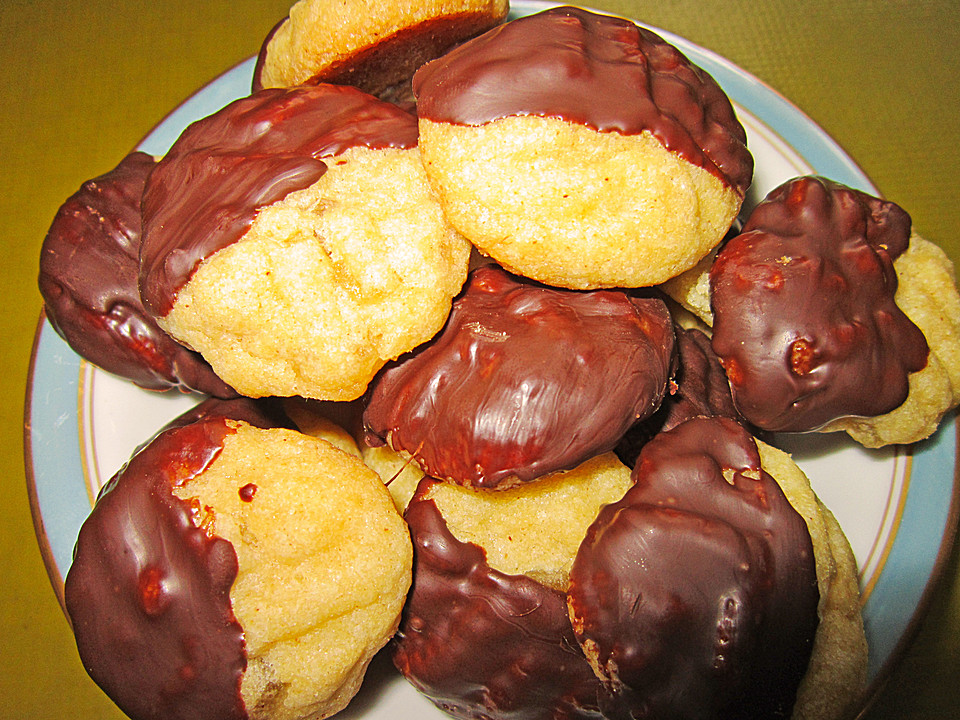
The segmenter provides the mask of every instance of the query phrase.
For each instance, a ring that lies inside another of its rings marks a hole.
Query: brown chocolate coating
[[[908,247],[911,219],[899,206],[819,177],[799,177],[773,190],[749,216],[741,234],[727,242],[709,272],[714,323],[712,345],[725,367],[738,411],[755,426],[770,431],[809,431],[843,416],[877,416],[903,404],[908,392],[908,375],[926,366],[928,346],[922,333],[897,306],[894,298],[898,283],[893,261]]]
[[[560,118],[606,132],[636,135],[648,130],[668,149],[717,176],[743,196],[753,177],[753,159],[746,147],[746,136],[725,93],[708,74],[657,35],[627,20],[564,6],[508,22],[468,42],[419,69],[413,78],[419,116],[433,121],[475,126],[508,116],[531,115]]]
[[[146,179],[155,166],[155,158],[140,151],[128,154],[113,170],[85,182],[59,209],[44,240],[41,252],[38,283],[44,301],[47,320],[75,352],[99,367],[151,390],[191,390],[223,397],[237,395],[213,371],[202,357],[179,344],[163,331],[142,304],[138,288],[139,251],[141,242],[140,201]]]
[[[710,338],[701,330],[677,328],[679,367],[675,380],[676,389],[664,402],[659,414],[663,420],[660,431],[667,431],[687,420],[696,417],[720,416],[737,419],[738,415],[732,399],[729,383],[719,359],[712,350]]]
[[[414,544],[414,581],[393,649],[394,664],[415,687],[453,717],[482,720],[601,720],[597,696],[603,690],[576,642],[567,614],[564,595],[527,577],[500,573],[488,566],[484,550],[475,544],[459,542],[450,532],[434,502],[421,497],[432,480],[423,480],[406,513]]]
[[[143,194],[143,234],[139,278],[141,295],[148,311],[161,318],[172,308],[177,292],[190,278],[199,263],[217,251],[239,240],[252,224],[258,209],[284,198],[288,193],[310,186],[323,175],[327,167],[322,159],[358,146],[376,148],[417,146],[417,120],[407,112],[355,89],[343,86],[324,85],[264,90],[231,103],[218,112],[188,126],[150,175]]]
[[[232,544],[195,526],[195,507],[173,495],[173,489],[202,473],[219,454],[225,436],[232,432],[225,419],[243,420],[263,428],[284,424],[272,404],[242,398],[225,401],[211,399],[186,412],[140,449],[103,489],[93,510],[81,528],[72,563],[65,581],[65,602],[84,667],[106,694],[131,718],[216,720],[248,717],[240,695],[240,681],[246,666],[243,632],[232,611],[229,592],[238,570],[237,557]]]
[[[699,329],[687,329],[676,327],[678,368],[671,383],[669,392],[656,413],[631,427],[617,446],[616,451],[622,462],[632,468],[643,445],[661,432],[669,430],[687,420],[696,417],[720,416],[738,420],[740,416],[734,405],[728,380],[719,359],[712,350],[710,338]]]
[[[233,615],[228,593],[237,573],[237,556],[230,542],[208,535],[194,525],[189,504],[174,497],[171,487],[200,473],[218,455],[227,426],[222,419],[184,426],[160,435],[106,485],[91,516],[82,527],[65,587],[65,600],[85,669],[110,698],[131,718],[246,718],[240,694],[240,682],[246,663],[242,629]]]
[[[461,296],[455,302],[444,330],[428,344],[385,369],[374,381],[363,421],[367,429],[397,450],[411,453],[428,475],[478,487],[504,487],[575,466],[592,456],[611,450],[629,426],[659,408],[673,368],[674,336],[670,314],[661,299],[635,296],[619,290],[581,292],[551,288],[510,275],[495,265],[474,269]]]
[[[818,622],[819,595],[812,544],[805,522],[789,503],[775,481],[762,469],[754,440],[740,425],[726,418],[694,418],[659,436],[645,446],[633,473],[635,484],[618,503],[605,507],[589,530],[573,565],[568,599],[579,641],[590,643],[615,699],[606,710],[614,717],[689,718],[789,718],[800,681],[807,667]]]

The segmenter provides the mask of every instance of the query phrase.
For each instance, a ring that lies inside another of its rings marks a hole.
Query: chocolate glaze
[[[708,74],[657,35],[627,20],[563,6],[508,22],[464,44],[418,70],[413,79],[419,115],[433,121],[476,126],[504,117],[530,115],[560,118],[607,132],[635,135],[651,132],[665,147],[717,176],[743,196],[753,177],[753,159],[746,147],[746,136],[725,93]]]
[[[228,427],[222,419],[211,419],[166,431],[131,459],[130,463],[104,487],[93,512],[81,528],[72,565],[65,581],[65,600],[84,667],[106,694],[131,718],[247,718],[240,694],[240,682],[246,663],[242,629],[233,614],[228,593],[237,573],[237,556],[229,541],[210,536],[195,526],[190,505],[174,496],[171,488],[201,473],[218,454]]]
[[[886,413],[903,403],[908,393],[908,374],[926,366],[928,347],[922,332],[897,307],[894,297],[898,282],[893,262],[907,247],[911,230],[910,216],[897,205],[819,177],[799,177],[773,190],[749,216],[741,234],[727,243],[712,266],[710,276],[714,322],[712,345],[727,370],[738,411],[757,427],[773,431],[809,431],[843,416],[873,416]]]
[[[617,446],[616,451],[622,462],[632,468],[643,445],[661,432],[669,430],[687,420],[696,417],[720,416],[740,420],[739,414],[734,406],[728,380],[719,359],[712,350],[710,338],[702,330],[676,327],[678,367],[668,393],[657,412],[631,427]]]
[[[242,629],[232,613],[229,592],[239,567],[232,544],[197,527],[196,508],[173,495],[173,489],[202,473],[219,454],[225,437],[234,431],[226,420],[242,420],[263,428],[288,425],[275,403],[240,398],[232,400],[206,400],[177,418],[141,448],[103,488],[93,510],[81,528],[65,584],[65,602],[83,665],[94,680],[133,720],[156,719],[216,720],[248,717],[240,695],[240,680],[247,664]]]
[[[394,646],[393,657],[395,665],[417,689],[443,710],[457,718],[487,720],[601,720],[597,698],[602,689],[575,640],[566,611],[565,595],[525,576],[504,574],[489,567],[484,550],[475,544],[460,542],[451,534],[434,501],[422,497],[433,481],[424,479],[406,512],[414,544],[414,580]]]
[[[109,172],[85,182],[59,209],[44,240],[41,251],[38,284],[44,300],[46,317],[59,335],[81,356],[103,369],[151,390],[191,390],[223,397],[236,395],[197,353],[192,352],[169,337],[143,307],[138,288],[138,261],[141,238],[140,201],[146,179],[156,163],[152,156],[134,151]]]
[[[634,296],[619,290],[580,292],[546,287],[510,275],[495,265],[474,269],[442,332],[430,342],[387,368],[375,379],[364,415],[366,429],[395,448],[412,454],[428,475],[479,487],[501,487],[533,480],[552,471],[568,469],[595,455],[612,449],[629,426],[659,408],[673,367],[674,335],[670,314],[661,299]]]
[[[260,208],[282,199],[290,192],[308,187],[323,175],[327,166],[321,158],[333,156],[355,146],[409,148],[417,145],[417,119],[396,106],[346,86],[322,85],[284,89],[267,89],[236,101],[188,127],[152,172],[145,187],[142,204],[143,230],[139,278],[141,296],[148,311],[161,318],[169,312],[179,291],[202,260],[238,240],[248,230]]]
[[[568,596],[573,623],[580,641],[594,643],[597,661],[613,694],[605,710],[611,718],[789,718],[798,685],[806,671],[818,622],[817,607],[819,599],[812,544],[805,522],[789,504],[776,482],[762,469],[754,440],[740,425],[726,418],[693,418],[645,445],[634,471],[635,484],[620,501],[603,509],[587,534],[573,566]]]

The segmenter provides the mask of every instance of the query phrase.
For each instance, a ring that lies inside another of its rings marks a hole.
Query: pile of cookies
[[[249,95],[190,125],[162,158],[135,153],[67,199],[43,244],[39,278],[48,319],[79,354],[149,390],[177,388],[212,396],[148,441],[106,486],[79,537],[65,595],[81,658],[94,680],[133,718],[324,718],[349,704],[373,655],[386,646],[399,672],[441,709],[459,718],[843,717],[863,689],[867,656],[853,553],[835,519],[770,433],[844,430],[868,448],[927,437],[960,401],[960,302],[951,265],[942,251],[912,232],[909,216],[895,204],[816,176],[793,179],[745,209],[754,163],[733,106],[715,81],[662,38],[630,21],[566,6],[508,21],[505,1],[331,2],[300,0],[264,40]]]

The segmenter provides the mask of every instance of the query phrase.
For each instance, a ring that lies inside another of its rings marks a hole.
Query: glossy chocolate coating
[[[202,473],[216,458],[230,429],[227,418],[266,428],[288,425],[276,403],[240,398],[229,400],[207,399],[174,420],[133,456],[127,465],[105,485],[91,514],[81,528],[72,564],[65,581],[65,602],[85,669],[130,718],[215,720],[248,717],[240,696],[240,680],[247,664],[242,629],[232,613],[229,592],[238,570],[237,557],[232,544],[197,527],[191,504],[174,496],[173,489]]]
[[[475,126],[510,116],[532,115],[558,118],[608,132],[636,135],[648,130],[668,149],[712,173],[743,196],[753,177],[753,159],[746,147],[745,134],[726,95],[709,75],[657,35],[627,20],[593,13],[577,8],[561,7],[508,22],[468,42],[418,70],[413,79],[419,115],[433,121]]]
[[[233,614],[228,593],[239,569],[233,545],[194,526],[190,504],[173,496],[172,488],[201,473],[218,454],[229,428],[223,418],[212,418],[163,432],[130,460],[129,464],[104,487],[93,511],[81,529],[72,565],[65,581],[65,600],[84,667],[106,694],[134,720],[149,718],[247,718],[240,694],[240,681],[246,666],[243,631]]]
[[[686,329],[678,327],[676,331],[678,367],[670,386],[670,392],[664,399],[659,410],[650,417],[635,424],[618,444],[616,451],[622,462],[632,468],[643,445],[661,432],[667,431],[687,420],[696,417],[720,416],[739,420],[739,414],[734,406],[728,380],[719,359],[712,350],[710,338],[699,329]]]
[[[44,300],[47,320],[74,351],[100,368],[123,377],[149,390],[194,390],[227,398],[237,393],[219,379],[203,359],[168,336],[144,308],[138,291],[138,272],[141,231],[140,201],[146,179],[155,166],[155,158],[140,151],[127,155],[114,169],[83,184],[59,209],[44,240],[41,252],[38,285]]]
[[[754,440],[740,425],[726,418],[696,418],[658,436],[644,447],[634,471],[635,484],[620,501],[604,508],[587,534],[573,566],[568,596],[575,629],[581,642],[592,643],[615,700],[606,709],[612,717],[690,718],[789,718],[797,689],[807,667],[818,622],[817,608],[819,597],[812,544],[807,527],[772,478],[762,469]]]
[[[288,193],[311,186],[326,170],[324,159],[356,146],[409,148],[417,145],[417,119],[397,107],[350,87],[322,85],[264,90],[231,103],[218,112],[189,126],[150,175],[143,194],[143,237],[139,275],[140,291],[146,308],[157,317],[165,316],[173,306],[177,292],[185,285],[200,262],[221,249],[239,240],[252,224],[258,209],[283,199]]]
[[[484,550],[475,544],[459,542],[450,532],[434,501],[422,497],[432,480],[423,480],[406,513],[414,544],[414,581],[394,647],[394,663],[407,679],[440,708],[458,718],[485,720],[601,720],[597,696],[603,690],[576,642],[568,618],[564,594],[521,575],[505,575],[488,566]]]
[[[512,276],[495,265],[474,269],[461,296],[455,302],[444,330],[428,344],[385,369],[374,381],[364,419],[366,428],[397,450],[410,452],[428,475],[478,487],[504,487],[572,467],[593,456],[611,450],[629,426],[659,408],[673,368],[674,336],[672,321],[663,300],[612,290],[581,292],[551,288]]]
[[[898,283],[893,261],[907,248],[911,229],[910,217],[899,206],[816,176],[792,179],[771,192],[749,216],[741,234],[729,241],[718,255],[710,273],[714,325],[712,343],[728,374],[738,411],[755,426],[770,431],[809,431],[843,416],[877,416],[899,407],[908,394],[908,374],[926,366],[928,347],[922,332],[898,309],[894,298]]]

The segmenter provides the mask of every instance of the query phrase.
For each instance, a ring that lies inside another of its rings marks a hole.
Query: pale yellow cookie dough
[[[930,349],[927,366],[909,376],[909,393],[904,403],[889,413],[872,417],[845,417],[825,425],[819,432],[845,431],[862,446],[873,448],[894,444],[909,444],[925,439],[934,433],[945,415],[960,404],[960,303],[954,267],[947,254],[938,246],[913,232],[908,248],[894,263],[899,285],[894,299],[897,305],[922,331]],[[710,304],[709,272],[714,256],[712,252],[692,269],[664,283],[661,288],[683,308],[691,312],[707,326],[712,325],[712,312]]]
[[[358,418],[352,415],[357,410],[340,403],[318,403],[300,398],[289,398],[285,404],[285,411],[302,433],[326,440],[342,450],[358,457],[379,476],[393,498],[398,513],[403,514],[424,474],[415,460],[395,451],[387,445],[369,445]],[[352,433],[344,428],[345,424],[353,429]],[[338,416],[335,421],[332,416]]]
[[[360,458],[361,453],[354,435],[342,424],[323,412],[333,405],[329,403],[318,403],[298,397],[286,399],[284,403],[284,412],[299,431],[307,435],[325,440],[342,451]]]
[[[403,455],[395,451],[387,445],[378,445],[374,446],[364,442],[362,437],[359,446],[361,456],[365,463],[378,474],[388,489],[393,498],[399,512],[403,513],[414,494],[420,481],[425,474],[415,460],[411,457]]]
[[[431,338],[444,324],[453,300],[465,281],[472,246],[448,224],[426,181],[417,150],[355,148],[328,160],[329,170],[313,185],[260,210],[251,228],[240,240],[206,259],[179,293],[171,312],[159,321],[166,331],[204,356],[220,377],[242,394],[250,396],[299,396],[323,400],[350,400],[359,397],[381,365]]]
[[[581,542],[603,505],[619,500],[631,485],[630,470],[611,452],[586,461],[571,471],[553,473],[530,483],[504,490],[479,490],[448,483],[439,483],[431,488],[427,497],[435,502],[451,533],[460,541],[473,543],[485,549],[488,564],[497,571],[512,575],[524,575],[558,591],[566,591],[569,583],[569,573]]]
[[[408,531],[379,478],[357,458],[319,439],[284,429],[264,430],[237,422],[235,433],[226,436],[221,453],[203,473],[174,490],[177,496],[196,505],[198,525],[234,544],[239,568],[230,596],[234,613],[243,629],[249,662],[241,683],[242,698],[253,720],[296,720],[322,718],[343,709],[356,692],[372,657],[394,634],[411,580],[412,550]],[[256,486],[250,501],[242,500],[239,489],[250,483]]]
[[[669,151],[649,133],[627,136],[612,132],[602,133],[581,125],[553,118],[527,116],[498,119],[480,126],[463,126],[420,118],[420,148],[427,173],[452,224],[483,252],[514,272],[549,284],[573,289],[652,286],[690,268],[721,241],[739,211],[742,200],[734,190],[707,171]]]
[[[707,326],[712,326],[713,319],[709,275],[709,271],[718,253],[714,250],[709,253],[690,269],[674,277],[669,279],[660,286],[664,293],[684,309],[696,317]]]
[[[776,479],[788,500],[806,522],[813,545],[820,596],[818,629],[815,635],[813,653],[806,673],[801,683],[792,716],[793,720],[840,720],[846,717],[865,687],[867,667],[867,646],[859,600],[858,570],[853,552],[840,526],[832,514],[817,497],[806,476],[788,454],[757,440],[762,468]]]

